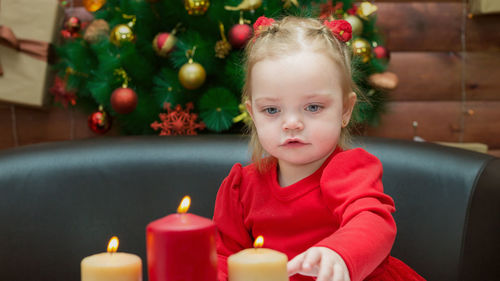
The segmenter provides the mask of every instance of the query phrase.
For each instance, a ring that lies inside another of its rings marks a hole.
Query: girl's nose
[[[285,118],[283,124],[283,130],[287,131],[292,130],[302,130],[304,127],[304,125],[302,121],[298,116],[294,115],[288,115],[290,116],[285,116]]]

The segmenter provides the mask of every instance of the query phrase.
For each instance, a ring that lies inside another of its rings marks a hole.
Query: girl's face
[[[349,121],[356,97],[353,92],[343,99],[340,68],[327,56],[321,53],[309,51],[302,51],[291,55],[273,59],[266,59],[256,63],[251,70],[251,101],[247,101],[247,108],[251,115],[257,130],[260,143],[267,152],[278,159],[280,165],[314,165],[319,167],[336,147],[339,140],[343,120]]]

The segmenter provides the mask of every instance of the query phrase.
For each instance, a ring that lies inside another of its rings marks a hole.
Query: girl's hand
[[[300,274],[308,276],[315,276],[317,277],[316,281],[350,281],[349,271],[343,259],[334,251],[325,247],[311,247],[306,251],[298,255],[288,262],[287,267],[289,276],[299,273]]]

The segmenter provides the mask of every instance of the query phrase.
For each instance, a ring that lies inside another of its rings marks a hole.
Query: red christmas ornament
[[[205,129],[205,125],[203,122],[197,123],[196,122],[198,115],[190,112],[194,107],[192,102],[186,103],[186,107],[183,111],[180,105],[177,105],[173,111],[170,107],[172,105],[169,103],[165,103],[164,107],[167,111],[167,113],[160,113],[159,115],[161,122],[156,121],[151,124],[151,126],[155,131],[161,129],[160,136],[165,135],[197,135],[196,129]]]
[[[171,33],[165,32],[164,32],[157,34],[153,41],[153,48],[158,55],[165,57],[173,50],[178,39],[174,36],[175,32]]]
[[[61,30],[61,35],[65,38],[74,38],[79,37],[79,31],[81,30],[82,26],[80,19],[74,16],[68,18],[68,20],[64,23],[65,29]]]
[[[74,16],[73,16],[69,18],[68,19],[65,24],[65,27],[69,32],[74,33],[79,32],[81,27],[81,23],[80,19]]]
[[[352,15],[356,15],[357,11],[357,9],[358,9],[356,5],[353,4],[352,8],[351,8],[347,10],[347,14]]]
[[[382,46],[378,46],[374,48],[373,51],[374,54],[377,59],[389,59],[390,57],[390,53],[387,48],[386,48]]]
[[[75,105],[76,103],[76,95],[75,91],[70,91],[66,90],[67,82],[58,76],[56,76],[54,80],[54,84],[53,85],[49,90],[50,93],[54,96],[54,100],[61,103],[66,109],[68,105],[68,104]]]
[[[121,87],[113,91],[111,98],[111,105],[114,111],[120,114],[126,114],[130,113],[136,109],[137,103],[137,95],[132,89],[128,88]]]
[[[251,26],[247,25],[248,24],[240,23],[235,25],[230,29],[229,34],[229,41],[233,48],[238,49],[244,47],[247,42],[251,37],[253,31]]]
[[[89,116],[88,121],[88,125],[91,130],[95,133],[99,134],[103,134],[107,132],[111,127],[111,120],[109,116],[104,110],[101,105],[98,111],[94,112]]]

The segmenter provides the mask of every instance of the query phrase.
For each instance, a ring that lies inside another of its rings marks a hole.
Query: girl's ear
[[[251,118],[253,119],[253,113],[252,108],[251,101],[247,100],[245,103],[246,108],[248,112],[249,113]]]
[[[354,106],[356,103],[357,99],[357,95],[353,92],[352,92],[348,94],[345,101],[344,102],[343,114],[342,119],[343,120],[347,123],[348,123],[351,117],[353,110]]]

